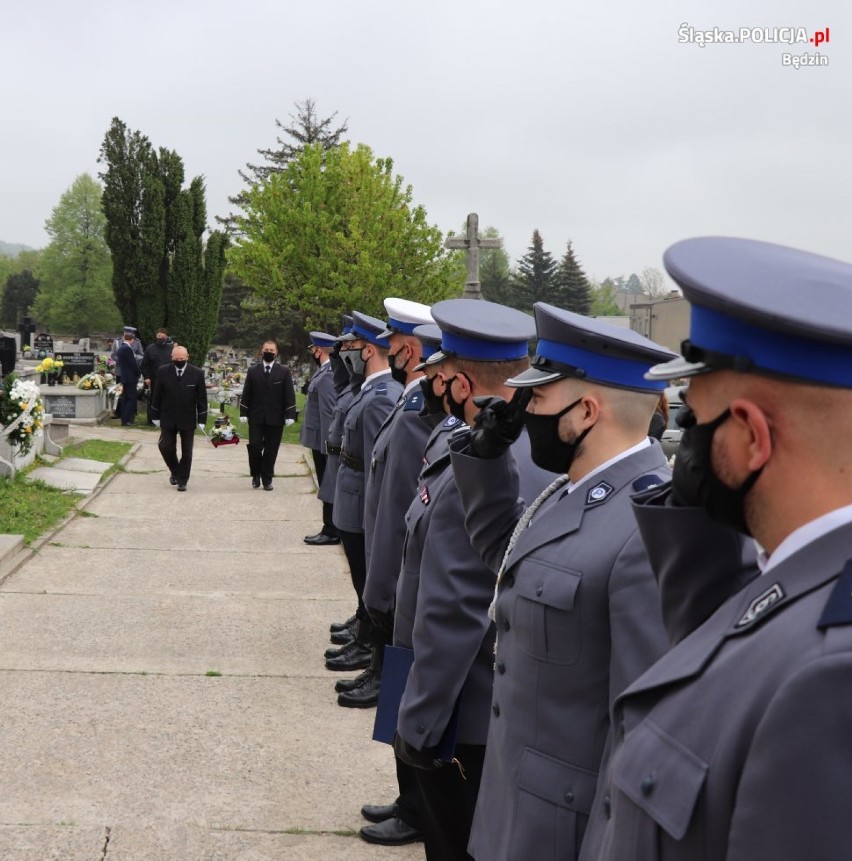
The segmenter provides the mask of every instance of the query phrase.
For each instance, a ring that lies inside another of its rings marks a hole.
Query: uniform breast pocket
[[[613,780],[618,789],[675,840],[682,840],[686,834],[706,778],[708,767],[707,763],[651,721],[647,719],[628,734],[627,738],[613,765]]]
[[[575,606],[582,575],[578,572],[556,567],[552,563],[530,556],[524,563],[524,570],[516,579],[516,599],[512,622],[520,647],[528,654],[535,658],[558,664],[571,664],[579,658],[581,644],[580,612]]]

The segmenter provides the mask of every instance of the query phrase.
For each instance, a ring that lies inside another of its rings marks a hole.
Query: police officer
[[[484,861],[576,859],[588,819],[607,739],[610,698],[642,673],[667,647],[655,581],[630,508],[630,494],[669,479],[663,449],[646,433],[664,383],[645,381],[643,374],[652,364],[673,354],[637,334],[539,302],[534,307],[538,341],[533,367],[506,383],[520,393],[512,404],[495,400],[485,406],[469,439],[454,440],[452,459],[472,543],[499,576],[493,616],[497,626],[496,671],[486,759],[469,854]],[[551,473],[552,485],[525,510],[508,445],[523,421],[529,431],[532,460]]]
[[[713,237],[681,241],[667,250],[664,265],[691,304],[690,334],[682,358],[650,370],[652,379],[691,376],[686,402],[692,414],[675,462],[672,501],[704,507],[713,520],[753,535],[762,548],[762,575],[724,601],[704,623],[685,637],[618,698],[613,709],[614,751],[598,794],[583,853],[585,859],[696,859],[738,861],[847,858],[849,851],[849,798],[852,787],[852,517],[852,488],[847,471],[852,449],[852,265],[793,249],[749,240]],[[727,582],[730,572],[723,568],[717,576]]]
[[[309,349],[317,368],[307,385],[304,415],[300,438],[302,445],[310,449],[314,463],[318,483],[321,487],[326,465],[327,454],[324,449],[336,401],[330,354],[337,339],[332,335],[323,332],[311,331]],[[304,538],[305,543],[311,545],[326,545],[339,543],[332,516],[333,506],[331,502],[323,502],[322,514],[323,526],[319,532]]]
[[[427,859],[446,861],[468,858],[466,848],[481,775],[489,717],[493,669],[494,626],[486,613],[493,593],[494,576],[471,545],[464,526],[464,514],[447,453],[432,461],[422,472],[417,493],[407,513],[407,536],[397,593],[394,644],[413,648],[414,657],[399,710],[395,751],[404,762],[415,767]],[[486,301],[459,299],[438,302],[431,311],[442,332],[441,366],[447,405],[459,425],[471,421],[478,410],[473,397],[507,394],[502,381],[528,368],[528,340],[534,333],[533,320],[526,314]],[[531,463],[525,434],[515,446],[527,493],[538,494],[550,477]],[[436,765],[437,751],[458,700],[455,753],[462,770],[453,765]]]
[[[328,669],[345,671],[364,668],[370,663],[369,622],[363,602],[363,591],[366,578],[366,558],[364,528],[364,509],[365,471],[371,462],[373,445],[379,429],[402,392],[402,385],[391,377],[388,361],[389,341],[379,336],[385,329],[385,321],[354,311],[352,332],[342,336],[341,356],[353,375],[363,375],[364,383],[350,404],[343,422],[343,436],[334,499],[334,519],[347,559],[358,604],[356,615],[359,625],[364,624],[361,642],[353,642],[346,652],[325,661]]]

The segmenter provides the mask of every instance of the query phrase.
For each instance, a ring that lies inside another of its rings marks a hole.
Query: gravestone
[[[444,245],[449,249],[466,249],[467,277],[462,298],[482,299],[481,285],[479,279],[480,248],[490,249],[502,247],[502,238],[481,238],[478,233],[478,213],[471,213],[467,216],[466,233],[463,237],[452,236],[447,238]]]
[[[91,352],[59,352],[54,355],[54,360],[59,360],[63,361],[62,375],[70,380],[76,375],[80,377],[93,372],[95,368],[95,353]]]
[[[40,333],[34,337],[31,345],[34,357],[41,360],[53,353],[54,346],[52,336],[46,333]]]
[[[76,418],[77,414],[76,410],[77,398],[73,396],[56,395],[48,394],[43,396],[45,404],[45,411],[50,414],[55,418]]]
[[[35,330],[35,326],[29,316],[24,316],[19,326],[19,330],[21,341],[21,348],[28,346],[33,347],[33,337]]]
[[[0,334],[0,374],[5,375],[14,371],[16,366],[16,342],[14,337]]]

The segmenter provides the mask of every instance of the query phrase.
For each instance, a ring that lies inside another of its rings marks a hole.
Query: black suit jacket
[[[292,375],[288,368],[273,362],[270,374],[266,375],[262,361],[248,370],[240,402],[240,415],[249,417],[249,422],[275,426],[284,426],[286,418],[296,419],[296,403]]]
[[[178,378],[176,369],[172,363],[161,367],[157,373],[151,407],[151,419],[160,420],[162,427],[168,429],[188,430],[206,422],[208,403],[203,370],[190,364],[186,365],[182,377]]]

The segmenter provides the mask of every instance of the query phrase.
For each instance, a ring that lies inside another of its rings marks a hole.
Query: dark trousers
[[[342,530],[337,530],[349,565],[352,583],[354,589],[357,596],[358,604],[356,615],[359,620],[366,621],[368,617],[363,602],[363,595],[366,579],[365,533],[355,533]]]
[[[137,412],[137,381],[130,382],[124,387],[120,405],[120,416],[122,425],[132,424]]]
[[[329,502],[322,502],[322,513],[323,525],[321,533],[330,536],[335,537],[339,534],[333,523],[333,504]],[[321,487],[325,471],[327,460],[327,455],[317,450],[311,449],[316,472],[318,485]]]
[[[456,764],[448,765],[433,771],[414,769],[419,793],[421,820],[421,830],[424,836],[427,861],[471,861],[467,849],[481,779],[485,750],[485,745],[467,745],[459,744],[456,748],[456,756],[464,770],[464,778]]]
[[[195,427],[189,429],[165,428],[161,427],[158,447],[165,462],[170,471],[177,479],[179,483],[186,484],[189,479],[191,469]],[[177,437],[179,433],[181,444],[181,459],[177,459]]]
[[[416,774],[417,769],[395,758],[399,794],[396,800],[399,818],[408,825],[422,831],[422,818],[420,812],[420,805],[419,792]]]
[[[250,472],[253,477],[260,477],[264,486],[272,483],[275,464],[282,437],[283,425],[272,425],[256,423],[249,419],[249,442],[247,446]]]

